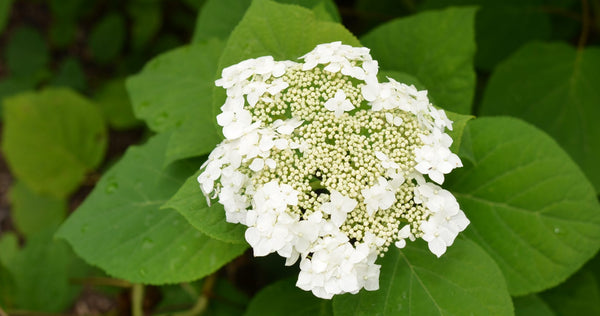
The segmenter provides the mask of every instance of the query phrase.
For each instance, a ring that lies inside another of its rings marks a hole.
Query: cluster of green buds
[[[276,252],[286,259],[286,266],[301,260],[297,286],[324,299],[337,294],[379,289],[379,265],[374,262],[392,247],[404,248],[407,240],[421,238],[427,242],[431,252],[439,257],[469,223],[453,195],[439,186],[450,171],[462,165],[460,159],[448,149],[453,141],[444,131],[453,127],[444,111],[436,108],[429,102],[426,92],[388,78],[388,82],[378,82],[378,62],[373,60],[367,48],[350,46],[335,42],[320,45],[301,58],[304,62],[276,61],[270,56],[249,59],[224,69],[216,85],[226,89],[227,98],[217,119],[225,138],[211,153],[198,178],[201,189],[208,199],[215,199],[224,206],[227,221],[248,226],[245,236],[257,257]]]

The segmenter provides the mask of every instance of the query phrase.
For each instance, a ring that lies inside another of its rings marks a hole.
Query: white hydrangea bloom
[[[302,62],[276,61],[270,55],[247,60],[226,68],[215,84],[226,89],[227,97],[216,120],[222,129],[225,140],[215,148],[201,168],[198,183],[208,200],[215,199],[224,206],[227,221],[247,226],[245,237],[257,257],[275,253],[286,259],[286,266],[301,262],[297,286],[323,299],[339,294],[378,289],[380,265],[375,262],[393,245],[399,248],[419,238],[425,240],[434,255],[440,257],[470,223],[452,194],[426,179],[442,184],[445,174],[462,165],[459,157],[449,150],[452,140],[445,132],[453,126],[445,112],[434,107],[429,101],[426,92],[388,78],[388,82],[378,82],[378,63],[371,57],[367,48],[350,46],[334,42],[319,45],[301,58]]]

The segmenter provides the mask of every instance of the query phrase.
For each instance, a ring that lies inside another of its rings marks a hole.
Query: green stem
[[[134,316],[144,316],[143,309],[144,288],[144,284],[134,284],[132,288],[131,296],[132,304],[131,308],[132,314]]]

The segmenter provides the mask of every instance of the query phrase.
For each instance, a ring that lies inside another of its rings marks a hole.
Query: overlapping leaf
[[[512,295],[521,295],[538,291],[554,286],[563,281],[595,253],[600,246],[600,207],[592,187],[575,163],[568,156],[551,138],[536,128],[517,119],[505,118],[481,118],[468,123],[463,140],[461,154],[468,153],[469,159],[462,159],[466,166],[454,171],[448,179],[448,186],[458,199],[471,224],[465,233],[485,249],[497,262],[507,280],[508,287]]]
[[[140,73],[130,77],[127,81],[127,87],[132,101],[135,114],[139,119],[145,120],[149,127],[156,132],[161,132],[175,129],[181,126],[187,120],[192,121],[200,130],[198,142],[203,143],[210,143],[210,148],[214,147],[216,133],[212,124],[211,113],[208,111],[216,74],[216,64],[223,48],[223,43],[216,39],[205,43],[185,46],[163,54],[149,62]],[[198,144],[187,144],[192,147]]]
[[[312,293],[303,291],[295,286],[295,278],[291,279],[285,279],[272,284],[262,290],[254,297],[246,311],[245,316],[279,315],[298,316],[308,315],[321,316],[333,315],[330,301],[316,298]]]
[[[103,159],[107,143],[107,131],[101,114],[98,108],[80,95],[68,89],[47,89],[40,92],[28,92],[5,99],[4,104],[4,113],[5,121],[2,148],[13,173],[35,191],[63,198],[78,187],[87,172],[97,167]]]
[[[430,94],[436,101],[438,106],[451,111],[464,114],[469,114],[475,89],[475,74],[473,66],[473,59],[475,52],[474,29],[475,8],[451,8],[445,10],[427,12],[391,21],[380,26],[361,38],[363,44],[370,48],[374,59],[378,59],[381,69],[392,70],[407,73],[414,76],[425,85]]]
[[[11,213],[12,219],[17,229],[24,235],[29,236],[42,231],[49,227],[57,227],[63,220],[67,211],[67,202],[63,199],[58,199],[38,194],[34,192],[22,182],[17,182],[13,184],[9,193],[9,197],[11,204]]]
[[[195,42],[205,41],[215,37],[225,40],[241,20],[252,1],[250,0],[208,0],[201,10],[198,17],[192,41]],[[276,0],[276,2],[299,5],[312,10],[319,19],[340,22],[340,17],[337,8],[332,0]]]
[[[550,134],[571,156],[581,167],[596,188],[596,192],[600,192],[600,166],[597,162],[600,158],[600,125],[594,121],[600,116],[600,91],[597,84],[600,80],[600,48],[589,48],[582,50],[576,50],[565,43],[533,43],[525,46],[499,66],[493,74],[486,89],[480,112],[485,115],[509,115],[521,118],[535,125]]]
[[[205,234],[215,239],[227,242],[236,243],[245,243],[244,234],[245,226],[241,224],[234,224],[226,222],[225,215],[225,211],[220,203],[214,202],[211,206],[207,205],[207,201],[199,186],[196,174],[187,179],[183,185],[177,192],[163,207],[176,209],[180,213],[196,228]]]
[[[109,274],[135,282],[156,284],[188,281],[200,278],[214,271],[242,252],[246,246],[224,243],[210,238],[194,228],[176,210],[160,208],[176,191],[184,181],[198,166],[193,163],[176,163],[163,170],[164,161],[163,157],[169,134],[160,134],[141,147],[130,148],[122,159],[109,171],[103,177],[88,198],[60,229],[58,236],[67,240],[81,257],[90,263],[99,266]]]
[[[459,238],[440,259],[431,254],[423,242],[408,245],[404,250],[392,249],[377,263],[382,264],[380,278],[380,288],[376,291],[362,291],[355,295],[347,294],[333,298],[334,315],[466,315],[512,315],[512,304],[501,272],[495,263],[479,246],[468,240]]]
[[[549,16],[543,6],[549,6],[548,1],[538,0],[506,0],[502,1],[486,0],[431,0],[425,2],[421,7],[425,9],[438,9],[450,6],[467,5],[480,7],[476,15],[475,34],[477,45],[477,51],[475,57],[475,63],[478,68],[490,71],[501,61],[528,41],[550,39],[552,28]]]

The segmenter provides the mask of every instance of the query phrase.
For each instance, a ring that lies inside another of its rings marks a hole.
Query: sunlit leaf
[[[470,162],[463,160],[465,167],[455,170],[449,177],[447,185],[457,198],[471,223],[465,233],[485,249],[497,262],[507,280],[508,287],[512,295],[522,295],[546,289],[562,282],[595,254],[600,246],[600,206],[591,185],[577,166],[551,138],[536,128],[522,121],[511,118],[481,118],[468,122],[467,127],[470,138]]]
[[[176,209],[180,213],[196,228],[212,238],[227,242],[238,243],[245,244],[244,234],[246,226],[240,224],[234,224],[226,222],[225,215],[225,211],[222,205],[214,200],[211,206],[208,206],[206,198],[200,189],[197,179],[197,173],[186,180],[184,184],[170,200],[166,203],[164,207]]]
[[[97,184],[94,190],[73,215],[69,217],[58,232],[58,236],[67,240],[73,247],[76,253],[88,262],[101,268],[111,275],[134,282],[156,284],[192,281],[211,273],[244,251],[245,246],[225,243],[210,238],[194,228],[176,210],[160,208],[176,191],[187,177],[198,167],[195,163],[187,162],[176,163],[164,169],[164,153],[169,134],[161,134],[152,138],[143,146],[130,148],[119,162],[105,174]]]
[[[521,118],[535,125],[549,134],[565,149],[584,171],[596,188],[596,192],[600,192],[600,166],[597,162],[600,158],[600,124],[595,123],[595,119],[600,117],[600,91],[597,84],[600,80],[600,49],[594,48],[578,50],[564,43],[533,43],[525,46],[499,66],[493,74],[485,91],[481,109],[482,115],[509,115]]]
[[[451,8],[446,10],[426,12],[388,22],[378,27],[362,37],[361,41],[365,46],[370,48],[374,59],[378,60],[382,69],[397,71],[412,75],[424,84],[429,93],[436,102],[437,106],[458,113],[469,114],[475,90],[475,74],[473,66],[473,59],[475,52],[474,29],[475,8]]]
[[[80,185],[87,172],[97,167],[103,158],[107,144],[107,131],[99,109],[82,96],[68,89],[48,89],[38,92],[23,93],[4,100],[4,128],[2,149],[12,172],[36,192],[61,197],[65,197]]]
[[[362,291],[355,295],[347,294],[334,298],[334,315],[495,315],[512,315],[512,304],[501,271],[492,259],[477,244],[459,237],[442,257],[438,258],[431,253],[423,241],[407,245],[402,251],[396,248],[390,249],[383,259],[377,260],[381,267],[379,290],[373,291]]]

